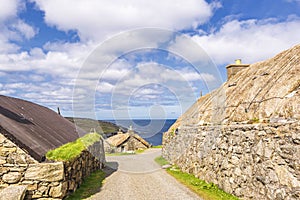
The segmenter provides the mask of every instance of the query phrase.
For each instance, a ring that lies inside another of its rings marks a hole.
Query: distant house
[[[127,133],[124,133],[120,131],[119,130],[118,134],[108,138],[106,140],[104,145],[105,151],[110,153],[121,152],[133,151],[141,149],[146,149],[151,147],[151,145],[145,140],[133,131],[132,128],[130,128]]]

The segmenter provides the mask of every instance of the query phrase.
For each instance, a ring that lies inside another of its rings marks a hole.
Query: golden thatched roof
[[[137,134],[124,133],[122,134],[118,134],[108,138],[106,141],[111,145],[117,147],[124,143],[125,142],[130,138],[128,137],[133,137],[135,138],[146,146],[148,147],[152,146],[149,143]]]

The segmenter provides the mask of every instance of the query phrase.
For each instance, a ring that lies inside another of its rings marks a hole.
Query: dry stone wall
[[[0,135],[0,190],[9,187],[19,185],[26,186],[27,191],[24,199],[33,199],[48,198],[61,199],[77,189],[80,185],[85,177],[89,176],[91,172],[102,168],[105,161],[105,157],[102,140],[95,143],[86,150],[83,151],[78,157],[71,161],[61,162],[52,162],[39,163],[31,157],[25,152],[1,134]]]
[[[262,124],[242,125],[183,127],[176,132],[169,132],[164,134],[163,143],[163,157],[172,163],[178,165],[183,171],[194,174],[198,178],[214,183],[227,192],[235,195],[244,199],[281,199],[289,200],[300,199],[300,122],[295,122],[291,123]]]

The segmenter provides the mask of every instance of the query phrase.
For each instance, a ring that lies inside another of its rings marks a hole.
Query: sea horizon
[[[176,121],[178,119],[164,119],[158,120],[160,119],[130,119],[128,120],[115,120],[107,121],[113,123],[114,123],[119,126],[121,126],[125,128],[129,128],[129,126],[132,126],[134,131],[142,137],[151,144],[155,146],[163,144],[162,143],[162,137],[163,133],[167,131]],[[152,123],[151,122],[157,122],[155,123],[150,124]],[[161,120],[162,121],[164,122],[162,124]],[[131,123],[133,122],[134,124]]]

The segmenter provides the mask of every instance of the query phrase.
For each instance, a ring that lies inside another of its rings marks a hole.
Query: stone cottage
[[[259,199],[263,200],[286,199],[293,200],[300,199],[300,79],[300,44],[278,54],[274,57],[260,62],[248,65],[242,64],[240,60],[236,63],[227,66],[228,80],[217,89],[199,98],[171,127],[168,132],[164,133],[162,155],[170,162],[178,166],[182,171],[190,173],[201,179],[215,184],[225,191],[245,200]]]
[[[132,129],[132,127],[131,126],[127,133],[124,133],[120,131],[119,130],[118,134],[108,138],[105,142],[105,151],[108,152],[112,153],[117,152],[124,152],[133,151],[141,149],[146,149],[152,146],[145,140],[142,137],[135,133],[134,132]]]
[[[76,159],[68,162],[51,162],[46,160],[45,155],[49,150],[57,148],[67,143],[75,140],[85,133],[80,129],[76,129],[75,125],[64,118],[55,112],[45,107],[30,102],[15,98],[0,95],[0,196],[4,196],[7,192],[13,200],[17,198],[11,195],[19,191],[20,193],[19,198],[31,199],[46,198],[63,198],[78,187],[84,177],[89,175],[90,172],[101,168],[105,159],[104,154],[100,155],[99,154],[103,148],[101,141],[91,148],[99,153],[93,154],[86,150]],[[98,155],[97,158],[92,155]]]

